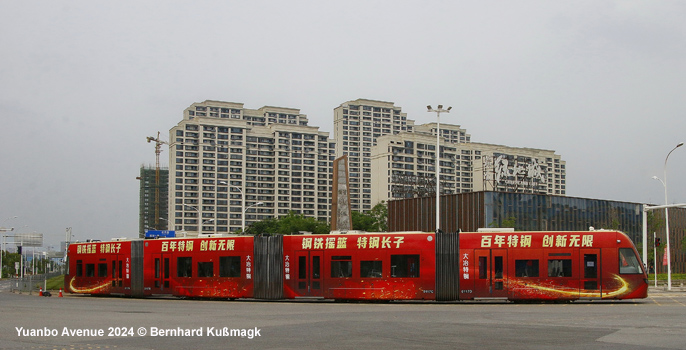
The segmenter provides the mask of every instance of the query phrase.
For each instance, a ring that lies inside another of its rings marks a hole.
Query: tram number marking
[[[471,290],[461,290],[460,293],[466,294],[470,294],[474,292]]]
[[[434,290],[422,290],[423,293],[428,294],[433,294],[434,292]]]
[[[129,336],[133,337],[134,336],[134,332],[133,327],[128,328],[126,327],[109,327],[108,330],[109,331],[108,336],[111,337],[125,337]]]

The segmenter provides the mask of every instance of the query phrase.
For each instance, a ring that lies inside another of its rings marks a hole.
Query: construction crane
[[[154,203],[155,209],[155,228],[158,229],[159,227],[160,213],[160,160],[161,146],[164,144],[169,144],[168,142],[160,140],[160,133],[158,130],[157,137],[146,137],[148,143],[155,142],[156,165],[155,168],[155,199]]]

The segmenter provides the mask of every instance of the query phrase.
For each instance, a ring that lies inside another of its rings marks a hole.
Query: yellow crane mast
[[[154,203],[155,209],[155,228],[159,230],[160,206],[160,160],[161,146],[164,144],[168,144],[168,142],[160,140],[160,131],[157,132],[157,137],[146,137],[148,143],[155,142],[156,167],[155,168],[155,199]]]

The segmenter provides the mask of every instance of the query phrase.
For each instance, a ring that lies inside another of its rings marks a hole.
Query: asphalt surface
[[[0,291],[0,349],[228,349],[239,348],[262,349],[416,349],[551,349],[686,349],[686,292],[651,290],[648,299],[613,302],[583,301],[566,304],[517,304],[504,302],[434,303],[427,302],[343,303],[304,300],[272,302],[248,300],[230,301],[204,300],[106,298],[85,296],[45,297]]]

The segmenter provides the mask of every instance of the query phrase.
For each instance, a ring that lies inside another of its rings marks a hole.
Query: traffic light
[[[659,238],[655,238],[655,247],[659,247],[661,242],[661,239]]]
[[[22,246],[18,246],[17,248],[17,252],[20,256],[22,253]]]

